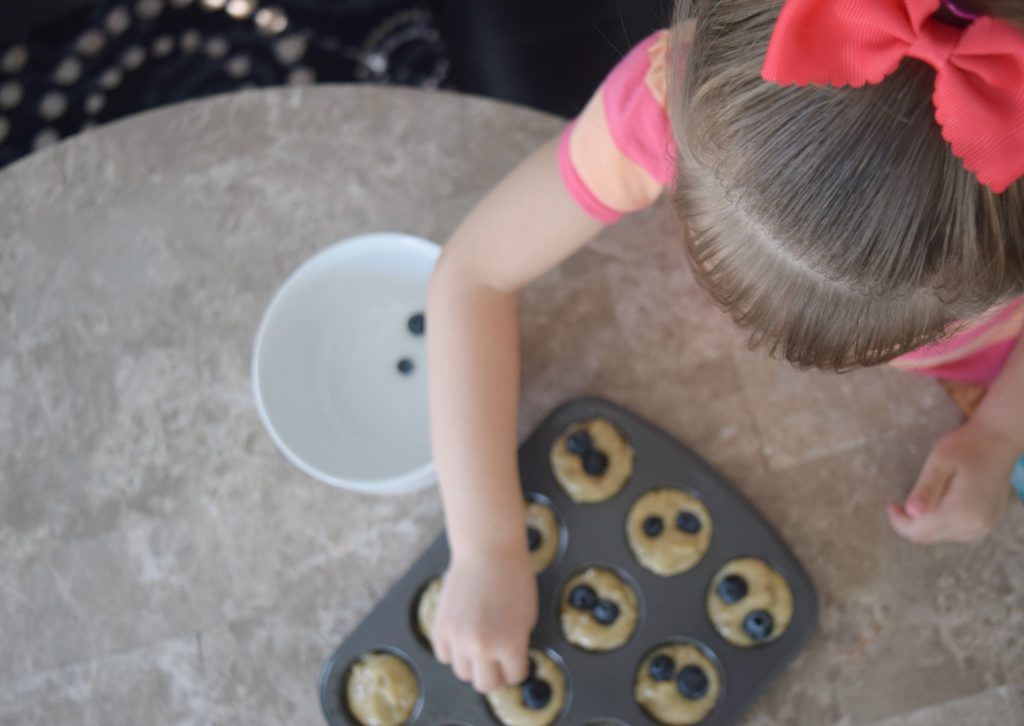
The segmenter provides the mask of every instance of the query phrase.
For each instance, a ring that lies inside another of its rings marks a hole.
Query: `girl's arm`
[[[887,511],[892,526],[900,535],[914,542],[973,541],[983,538],[993,530],[1005,512],[1011,492],[1011,473],[1016,461],[1024,452],[1024,347],[1024,334],[1022,334],[1005,366],[973,416],[963,425],[941,439],[932,450],[913,489],[903,504],[891,503]]]
[[[603,226],[580,209],[561,180],[557,160],[557,141],[553,139],[522,162],[474,208],[448,241],[431,281],[428,303],[428,357],[432,438],[451,552],[433,635],[435,653],[442,662],[451,664],[457,676],[484,692],[504,683],[517,683],[526,677],[528,639],[536,618],[536,584],[526,548],[524,507],[517,466],[517,407],[519,380],[517,298],[519,289],[581,248]]]

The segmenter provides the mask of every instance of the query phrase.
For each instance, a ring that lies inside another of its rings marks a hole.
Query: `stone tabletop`
[[[313,482],[285,462],[262,430],[250,395],[249,360],[256,325],[273,291],[300,261],[342,237],[387,228],[442,240],[467,210],[514,162],[560,129],[559,120],[520,108],[449,94],[349,86],[242,93],[164,109],[84,134],[0,171],[0,724],[318,724],[317,678],[323,661],[442,527],[436,490],[398,498],[363,497]],[[908,489],[932,442],[960,418],[935,384],[884,369],[837,376],[799,372],[757,354],[702,295],[679,255],[672,212],[661,206],[619,224],[526,292],[522,305],[524,373],[521,430],[524,434],[556,403],[581,394],[599,394],[628,406],[688,443],[727,474],[780,530],[818,582],[822,604],[820,629],[813,642],[747,717],[748,724],[1023,724],[1024,699],[1024,508],[1016,504],[996,534],[982,545],[920,548],[891,534],[882,507]]]

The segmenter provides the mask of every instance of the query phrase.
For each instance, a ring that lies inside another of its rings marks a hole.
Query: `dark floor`
[[[0,0],[0,166],[91,126],[170,103],[243,88],[327,82],[369,82],[435,88],[443,86],[523,104],[570,118],[579,112],[604,75],[636,41],[669,23],[673,0]]]
[[[38,26],[11,43],[0,44],[0,166],[88,127],[143,110],[186,99],[243,88],[319,82],[360,81],[438,87],[447,83],[449,64],[430,12],[412,0],[100,0]]]

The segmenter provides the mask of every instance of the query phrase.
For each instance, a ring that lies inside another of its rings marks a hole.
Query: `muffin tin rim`
[[[701,643],[712,655],[723,681],[723,696],[703,724],[719,726],[743,713],[768,684],[777,679],[811,638],[817,626],[820,604],[812,579],[791,548],[742,491],[685,445],[650,422],[617,405],[596,397],[571,400],[552,410],[533,431],[519,451],[524,495],[534,491],[548,497],[573,543],[553,565],[537,575],[542,598],[561,604],[561,583],[590,564],[614,563],[613,571],[627,573],[645,605],[646,626],[652,626],[648,603],[679,592],[698,604],[667,633],[664,623],[652,629],[641,624],[623,647],[610,651],[585,651],[564,639],[557,620],[533,632],[530,645],[561,655],[570,690],[558,724],[591,722],[656,723],[631,697],[636,664],[656,646],[673,640]],[[631,502],[623,503],[622,491],[631,486],[640,490],[633,500],[648,491],[668,486],[680,488],[698,497],[710,510],[717,525],[725,518],[733,521],[730,529],[744,536],[714,537],[705,558],[686,574],[700,583],[682,592],[679,576],[661,577],[641,567],[624,541],[604,550],[595,527],[580,527],[577,517],[602,517],[601,530],[623,520]],[[729,560],[749,555],[766,561],[786,578],[794,595],[794,623],[778,638],[756,649],[734,646],[719,635],[706,615],[706,593],[715,573]],[[575,502],[554,477],[548,457],[552,444],[572,422],[601,417],[611,421],[638,453],[632,474],[617,495],[598,503]],[[443,531],[370,613],[345,639],[325,665],[320,700],[331,723],[338,723],[329,705],[333,695],[325,691],[331,672],[366,651],[387,650],[382,641],[402,643],[397,649],[414,661],[405,642],[416,637],[410,633],[379,637],[394,616],[381,614],[365,628],[378,609],[409,612],[408,600],[428,579],[423,572],[444,572],[449,556]],[[459,706],[465,702],[451,686],[455,679],[418,651],[417,674],[427,681],[425,704],[414,725],[461,722],[476,723],[493,719],[489,712]],[[579,699],[574,687],[598,677],[604,683],[608,667],[601,662],[624,656],[634,660],[622,700],[616,695],[623,685],[608,679],[606,688],[589,691],[593,697]],[[734,670],[751,672],[736,683]],[[661,483],[681,480],[684,475],[687,485]],[[597,551],[598,557],[574,556]],[[466,699],[476,695],[465,686]],[[569,517],[561,516],[567,506]]]

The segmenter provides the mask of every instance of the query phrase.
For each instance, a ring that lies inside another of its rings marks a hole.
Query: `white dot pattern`
[[[229,45],[226,39],[222,36],[213,36],[206,41],[204,51],[209,58],[217,60],[224,57],[229,52]]]
[[[200,33],[194,30],[188,30],[181,34],[179,45],[182,51],[186,53],[193,53],[199,49],[202,39]]]
[[[4,109],[9,110],[15,108],[21,101],[23,96],[24,90],[21,84],[16,81],[9,81],[0,86],[0,109]]]
[[[106,100],[104,95],[100,93],[91,93],[85,98],[84,106],[86,113],[90,115],[95,115],[101,112],[105,106]]]
[[[275,56],[280,63],[284,65],[293,65],[301,60],[305,54],[307,49],[307,45],[305,39],[298,35],[290,35],[276,41],[274,45],[274,52]]]
[[[60,62],[54,71],[53,78],[56,83],[65,86],[69,86],[75,83],[80,79],[82,72],[82,63],[76,56],[69,56]]]
[[[61,91],[48,91],[41,99],[39,105],[39,113],[42,118],[48,121],[54,121],[63,115],[67,109],[68,103],[66,96]]]
[[[146,52],[141,46],[135,45],[126,49],[121,59],[121,63],[124,68],[128,70],[135,70],[141,67],[146,57]]]
[[[410,17],[413,13],[380,12],[381,20],[361,42],[329,31],[317,40],[316,49],[344,61],[338,69],[322,67],[311,58],[310,29],[289,17],[281,0],[117,0],[99,5],[99,13],[89,13],[85,24],[60,47],[37,52],[34,38],[0,48],[0,165],[32,148],[40,148],[94,124],[130,111],[136,99],[122,98],[138,85],[146,90],[137,100],[149,104],[232,88],[248,88],[283,82],[292,85],[307,85],[354,73],[354,80],[387,80],[393,75],[392,65],[407,66],[405,54],[396,59],[391,57],[412,30],[430,23]],[[423,59],[417,56],[408,76],[398,80],[420,83]],[[368,75],[367,58],[381,72]]]
[[[110,90],[117,87],[123,79],[123,74],[121,70],[117,68],[110,68],[101,75],[99,81],[99,85],[106,90]]]
[[[136,16],[143,20],[151,20],[157,17],[163,11],[164,7],[162,0],[139,0],[135,5],[135,12]]]
[[[275,34],[283,32],[287,28],[288,22],[287,17],[284,11],[280,7],[261,8],[256,14],[254,19],[257,26],[261,31],[267,34]]]
[[[239,79],[247,75],[251,69],[251,59],[246,55],[237,55],[228,60],[225,69],[228,75],[234,78]]]
[[[59,133],[55,130],[51,128],[44,128],[37,133],[33,140],[33,149],[38,150],[57,143],[60,139]]]
[[[29,55],[26,47],[21,44],[16,44],[9,47],[0,59],[0,70],[8,74],[12,75],[21,71],[27,64]]]
[[[120,35],[126,31],[130,26],[131,18],[127,10],[122,7],[116,7],[107,14],[104,22],[104,26],[109,34],[116,36]]]
[[[286,82],[291,85],[310,85],[316,82],[315,70],[306,66],[300,66],[293,69],[289,74]]]
[[[152,55],[156,58],[162,58],[167,56],[174,50],[174,38],[168,35],[161,35],[154,39],[151,48]]]
[[[79,38],[76,44],[76,48],[79,53],[87,57],[92,57],[98,54],[104,48],[106,41],[104,36],[99,30],[91,29],[84,32]]]
[[[228,0],[226,7],[226,12],[233,17],[237,19],[243,19],[248,17],[255,11],[255,4],[254,0]]]

